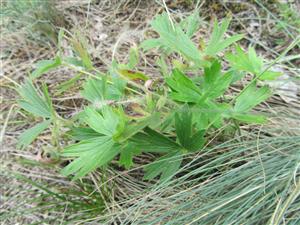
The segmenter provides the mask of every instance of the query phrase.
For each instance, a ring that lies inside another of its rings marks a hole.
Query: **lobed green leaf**
[[[255,83],[253,83],[244,90],[236,99],[236,101],[234,107],[234,111],[239,112],[247,112],[271,96],[271,90],[267,86],[257,89]]]
[[[233,55],[233,53],[227,53],[225,57],[230,64],[232,68],[237,69],[235,70],[245,71],[253,74],[259,78],[261,80],[273,80],[277,78],[279,76],[283,74],[279,72],[269,71],[271,70],[264,71],[264,59],[261,57],[257,56],[257,55],[254,48],[250,46],[248,52],[248,54],[245,53],[240,46],[236,46],[236,51]]]
[[[35,88],[30,80],[26,80],[24,84],[17,90],[22,98],[22,99],[18,101],[19,105],[24,109],[29,112],[37,116],[39,116],[45,118],[50,118],[52,117],[52,113],[51,106],[47,100],[45,96],[41,95],[36,88]]]
[[[192,102],[196,103],[197,102],[201,99],[202,95],[199,89],[193,81],[183,74],[180,70],[176,69],[175,68],[172,72],[171,76],[166,78],[165,79],[168,85],[172,90],[173,91],[169,94],[174,100],[182,102]]]
[[[204,51],[206,55],[214,57],[215,56],[220,52],[232,44],[243,38],[243,35],[235,35],[230,37],[226,39],[224,39],[225,32],[227,31],[230,21],[230,19],[228,18],[222,21],[220,26],[219,27],[217,21],[215,21],[214,26],[214,28],[209,42],[207,46]]]
[[[87,107],[84,111],[85,112],[85,116],[84,120],[89,126],[91,128],[97,132],[104,135],[111,137],[115,134],[119,121],[119,117],[117,113],[113,111],[110,107],[106,106],[101,109],[101,112],[99,112],[95,109],[91,107]]]
[[[142,132],[138,133],[131,138],[130,137],[130,142],[134,143],[139,149],[140,147],[142,151],[146,152],[167,153],[174,151],[177,151],[183,148],[175,142],[164,135],[159,133],[158,132],[147,127],[146,129],[145,127],[144,132]]]
[[[160,176],[160,182],[162,182],[169,179],[174,175],[175,175],[178,169],[179,169],[182,162],[182,155],[180,151],[175,151],[177,152],[172,152],[165,155],[159,158],[159,159],[145,167],[145,172],[144,179],[146,180],[150,180],[156,178],[154,177]]]
[[[151,23],[152,27],[160,36],[158,39],[151,39],[144,42],[141,46],[146,50],[156,47],[162,47],[167,49],[172,52],[177,52],[181,54],[186,58],[192,61],[198,66],[205,65],[209,64],[203,60],[203,55],[194,44],[191,40],[190,36],[193,31],[191,27],[188,34],[185,33],[178,24],[174,23],[174,27],[171,23],[167,14],[163,13],[162,15],[157,15]],[[193,27],[195,26],[191,25]]]
[[[94,138],[82,141],[78,143],[65,148],[61,155],[64,157],[75,157],[77,158],[73,161],[60,172],[66,176],[74,174],[73,180],[80,178],[91,172],[97,168],[105,165],[111,161],[120,151],[120,146],[115,144],[111,139],[112,138],[105,136]]]
[[[44,120],[44,121],[39,123],[32,127],[28,129],[19,136],[19,138],[17,146],[19,148],[24,148],[31,144],[37,137],[40,133],[41,133],[46,129],[48,128],[51,123],[51,120]]]
[[[132,143],[128,143],[121,149],[120,154],[119,164],[123,166],[127,169],[128,169],[133,166],[133,158],[136,154],[137,155],[141,154],[142,151],[133,144]]]

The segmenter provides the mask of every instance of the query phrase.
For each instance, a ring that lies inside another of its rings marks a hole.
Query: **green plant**
[[[158,63],[164,81],[154,79],[138,70],[138,52],[136,48],[130,49],[129,63],[123,64],[113,61],[112,66],[107,73],[102,73],[95,68],[80,38],[69,38],[76,54],[76,58],[64,57],[59,51],[55,60],[43,61],[32,74],[31,78],[35,79],[50,70],[60,66],[66,66],[75,70],[82,76],[87,76],[81,92],[82,97],[91,103],[79,113],[69,120],[62,119],[52,106],[46,87],[44,86],[44,97],[37,95],[33,86],[28,82],[23,85],[20,92],[24,100],[20,102],[21,107],[35,115],[54,121],[53,130],[57,148],[60,138],[77,141],[64,148],[59,153],[63,160],[74,159],[61,171],[65,175],[75,175],[73,179],[78,179],[100,167],[104,167],[119,155],[119,164],[128,168],[133,165],[133,157],[144,152],[150,152],[160,156],[155,162],[145,166],[145,179],[151,179],[159,177],[162,182],[171,178],[181,166],[184,154],[201,151],[215,130],[232,124],[235,126],[240,123],[266,123],[266,116],[251,112],[253,108],[271,96],[271,90],[266,86],[259,87],[256,80],[274,79],[280,74],[267,70],[262,58],[257,56],[254,49],[250,47],[248,55],[237,45],[236,54],[228,52],[226,58],[231,67],[226,71],[222,71],[222,58],[220,53],[244,36],[236,35],[225,38],[225,34],[230,20],[226,19],[219,25],[215,22],[210,41],[199,48],[192,42],[191,38],[199,25],[199,20],[196,13],[177,24],[171,21],[165,12],[155,18],[150,24],[160,37],[143,42],[140,47],[146,51],[155,48],[159,49],[161,57]],[[243,78],[247,74],[254,79],[238,94],[233,97],[228,91],[229,87]],[[28,145],[51,121],[37,125],[22,136],[30,137],[25,144]],[[173,59],[173,65],[166,65],[168,59]],[[64,36],[61,31],[59,41]],[[73,85],[73,81],[67,84]],[[26,104],[22,103],[25,99]]]

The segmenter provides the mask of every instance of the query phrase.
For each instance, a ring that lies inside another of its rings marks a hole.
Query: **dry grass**
[[[47,153],[51,153],[48,134],[42,135],[35,143],[25,150],[19,150],[15,147],[19,134],[34,122],[33,118],[25,117],[16,105],[17,95],[15,88],[16,83],[21,83],[32,69],[32,65],[39,60],[52,58],[57,50],[52,43],[42,43],[28,37],[25,30],[20,29],[16,32],[9,32],[3,22],[1,28],[1,66],[0,70],[1,106],[1,156],[1,170],[0,181],[2,185],[0,199],[0,216],[20,210],[18,214],[12,214],[7,218],[3,219],[2,224],[25,224],[45,222],[45,224],[59,224],[74,219],[66,204],[61,212],[48,209],[41,211],[30,211],[37,203],[29,201],[38,198],[43,192],[33,185],[17,178],[13,175],[12,171],[57,190],[62,186],[72,188],[77,185],[59,175],[60,165],[52,164],[47,158]],[[57,1],[56,6],[72,26],[70,32],[78,31],[85,35],[89,44],[88,50],[98,70],[105,71],[111,63],[113,57],[122,62],[127,59],[130,46],[137,44],[146,36],[147,23],[155,14],[164,10],[162,3],[158,1],[127,0],[83,1],[78,0],[68,1]],[[216,17],[221,17],[230,12],[233,16],[232,34],[242,32],[247,34],[245,45],[251,44],[256,46],[261,54],[271,61],[278,57],[299,33],[296,28],[287,26],[281,30],[277,28],[279,18],[274,9],[267,11],[253,0],[245,3],[218,1],[205,1],[199,5],[204,25],[195,37],[195,41],[208,36],[212,27],[211,18]],[[285,73],[284,77],[279,83],[270,84],[276,87],[275,94],[268,102],[256,109],[270,114],[270,122],[262,127],[248,126],[242,127],[242,134],[250,139],[261,135],[277,137],[292,135],[300,135],[299,124],[300,109],[299,90],[300,58],[290,60],[299,53],[299,45],[284,57],[280,63],[276,64],[276,69]],[[141,193],[148,184],[141,181],[141,170],[136,169],[129,172],[120,170],[120,168],[111,168],[104,175],[99,172],[90,175],[87,179],[97,193],[112,204],[107,208],[113,216],[120,208],[120,202],[135,193]],[[55,99],[55,106],[66,116],[82,108],[82,100],[78,98],[79,90],[75,87]],[[49,85],[50,89],[55,87],[61,82],[71,78],[76,74],[67,69],[60,69],[44,75],[42,79]],[[176,17],[180,17],[190,12],[197,4],[177,0],[179,1],[167,1],[170,11]],[[143,61],[140,65],[140,69],[146,73],[155,76],[159,75],[153,66],[156,58],[155,52],[151,55],[142,55]],[[151,161],[151,156],[145,155],[135,160],[138,168],[146,161]],[[114,186],[112,190],[105,190],[106,183]],[[83,222],[86,218],[79,219],[81,214],[75,220]],[[268,8],[273,5],[263,4]],[[231,91],[238,91],[238,87]],[[84,199],[83,195],[77,198]]]

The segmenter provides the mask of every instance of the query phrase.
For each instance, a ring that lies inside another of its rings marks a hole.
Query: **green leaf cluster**
[[[27,81],[19,90],[21,98],[19,105],[25,110],[37,117],[44,118],[42,122],[25,132],[20,138],[20,142],[24,147],[30,144],[39,134],[52,124],[55,129],[52,129],[58,139],[70,144],[66,146],[62,146],[62,150],[59,154],[62,160],[71,160],[61,173],[67,176],[74,175],[73,179],[81,178],[99,168],[103,169],[112,162],[128,169],[134,165],[134,157],[144,153],[151,153],[158,158],[153,162],[144,166],[145,174],[144,179],[154,179],[159,177],[162,182],[171,178],[180,169],[186,155],[205,150],[205,146],[210,140],[211,134],[220,128],[232,125],[236,126],[240,123],[261,123],[266,122],[266,116],[251,112],[255,107],[271,96],[271,89],[266,86],[258,86],[256,79],[272,79],[276,77],[273,72],[265,71],[262,58],[258,57],[253,48],[249,46],[249,54],[244,53],[240,47],[236,47],[236,53],[226,52],[226,59],[231,66],[227,69],[222,69],[223,60],[220,53],[242,38],[242,35],[225,36],[231,20],[225,19],[219,24],[215,21],[210,40],[200,48],[191,40],[200,25],[199,16],[195,13],[176,24],[165,12],[155,17],[151,24],[152,28],[159,36],[145,41],[139,46],[147,51],[153,48],[159,48],[161,54],[157,65],[163,76],[156,80],[139,69],[139,47],[130,48],[128,62],[123,64],[114,60],[110,69],[104,73],[94,68],[91,57],[86,49],[82,38],[77,37],[69,39],[77,58],[62,57],[40,62],[37,70],[33,72],[32,78],[35,79],[49,70],[63,65],[75,70],[78,74],[73,78],[60,85],[56,91],[60,94],[68,88],[73,87],[80,91],[84,106],[70,119],[62,119],[55,110],[51,102],[46,86],[42,88],[42,93],[35,87],[31,81]],[[238,93],[233,95],[229,90],[232,84],[240,81],[244,76],[243,72],[248,72],[255,78]],[[75,82],[80,82],[79,88],[74,86]],[[168,64],[167,60],[174,62],[172,66]],[[61,32],[59,40],[64,37]]]
[[[264,67],[264,61],[262,57],[257,56],[257,55],[254,48],[250,46],[248,52],[248,54],[245,53],[240,46],[235,47],[237,48],[235,53],[227,53],[226,58],[230,64],[232,68],[237,70],[244,71],[248,72],[256,76],[261,80],[273,80],[277,78],[277,77],[281,75],[281,74],[282,73],[269,70],[265,70]]]
[[[30,80],[26,80],[24,84],[18,89],[19,95],[20,93],[21,98],[18,102],[19,106],[28,112],[34,115],[34,116],[42,118],[43,121],[39,123],[22,133],[19,138],[18,145],[19,149],[21,146],[22,148],[26,147],[32,143],[37,137],[41,133],[49,127],[54,118],[54,113],[51,101],[48,92],[47,88],[44,84],[42,93],[36,88],[35,88],[33,84]]]

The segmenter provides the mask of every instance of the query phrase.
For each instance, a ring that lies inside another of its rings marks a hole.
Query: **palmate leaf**
[[[93,138],[98,137],[103,135],[101,134],[100,134],[94,130],[88,127],[73,127],[70,132],[67,133],[70,135],[71,135],[72,139],[77,140],[79,141]]]
[[[179,70],[175,68],[172,72],[171,76],[166,78],[166,81],[168,85],[172,90],[170,94],[171,98],[172,98],[177,101],[183,102],[187,102],[195,103],[199,101],[201,99],[202,95],[199,88],[195,85],[193,81],[191,80],[186,76]]]
[[[93,103],[102,101],[105,99],[106,91],[106,82],[102,80],[90,79],[89,79],[84,83],[83,87],[83,91],[82,89],[81,94],[84,98]]]
[[[67,157],[75,158],[75,160],[63,169],[62,173],[67,176],[68,175],[75,174],[73,179],[77,179],[84,176],[88,173],[92,171],[101,166],[105,165],[109,162],[120,152],[121,146],[113,140],[113,135],[117,132],[119,124],[122,118],[118,113],[108,106],[105,107],[98,111],[91,107],[87,107],[84,111],[83,117],[84,115],[83,121],[90,127],[86,128],[82,128],[73,130],[73,134],[77,135],[77,139],[81,140],[79,143],[71,145],[64,149],[62,156]]]
[[[233,79],[233,74],[232,72],[228,72],[223,75],[222,76],[221,69],[221,63],[216,60],[211,64],[210,68],[209,66],[204,69],[204,80],[203,85],[202,83],[205,98],[203,98],[203,102],[206,98],[210,98],[213,99],[218,97],[224,94],[224,93],[228,88]]]
[[[92,128],[78,128],[73,130],[72,134],[78,140],[82,140],[78,143],[70,146],[63,151],[62,156],[76,158],[74,161],[63,170],[63,174],[66,175],[75,174],[74,180],[75,179],[79,178],[94,170],[100,166],[104,165],[111,161],[120,152],[120,158],[119,163],[127,168],[129,168],[132,164],[132,157],[141,153],[139,146],[137,146],[132,142],[125,142],[126,140],[151,123],[153,118],[143,121],[139,124],[132,126],[126,126],[128,128],[128,132],[122,136],[115,137],[120,132],[121,136],[125,126],[125,124],[121,121],[122,127],[119,123],[122,118],[109,108],[105,108],[100,112],[90,107],[85,110],[86,117],[85,122]]]
[[[249,47],[249,51],[248,55],[244,52],[240,46],[238,46],[237,45],[235,54],[231,53],[226,54],[226,59],[230,62],[231,66],[235,69],[249,72],[254,74],[258,74],[260,71],[263,65],[262,58],[258,57],[252,47]]]
[[[202,130],[198,130],[198,131],[194,133],[190,140],[190,144],[188,146],[188,150],[193,152],[201,150],[204,145],[206,140],[205,141],[204,134],[205,136],[205,131],[203,128]]]
[[[198,130],[205,130],[211,126],[211,125],[216,128],[219,128],[223,126],[223,114],[229,110],[230,109],[230,105],[225,103],[217,103],[213,101],[206,101],[195,105],[192,110],[193,114],[193,120],[195,123]]]
[[[192,115],[187,105],[185,105],[181,110],[179,114],[178,111],[175,115],[175,122],[176,134],[180,144],[185,148],[189,146],[191,136],[192,132]]]
[[[213,32],[209,42],[206,48],[205,49],[205,54],[211,56],[216,56],[219,52],[223,50],[232,44],[243,38],[243,35],[235,35],[228,38],[224,39],[225,32],[227,31],[230,21],[230,19],[228,18],[223,20],[220,26],[219,27],[217,21],[215,21],[214,26]]]
[[[142,153],[141,151],[145,152],[162,153],[166,153],[159,160],[146,166],[145,169],[146,173],[144,179],[148,180],[160,176],[160,182],[171,177],[179,169],[184,152],[191,151],[196,151],[201,149],[205,142],[204,135],[204,130],[193,132],[193,124],[192,116],[187,105],[186,104],[181,111],[175,114],[175,125],[177,138],[179,143],[177,143],[171,139],[160,133],[147,127],[143,131],[138,133],[129,139],[128,140],[131,145],[122,153],[121,151],[122,164],[129,167],[132,163],[132,159],[133,155]]]
[[[87,140],[84,140],[66,147],[61,154],[65,157],[79,157],[83,154],[87,152],[91,152],[92,150],[98,146],[102,147],[106,146],[107,147],[111,147],[113,143],[111,143],[111,138],[106,136],[99,136],[97,137],[91,138]]]
[[[159,159],[145,167],[145,172],[144,179],[146,180],[150,180],[158,176],[160,176],[160,182],[162,182],[166,180],[171,178],[178,170],[179,169],[182,162],[182,158],[183,158],[182,154],[180,151],[176,151],[167,154],[159,158]]]
[[[107,83],[106,79],[104,78],[98,79],[88,79],[84,85],[83,86],[83,90],[81,91],[81,95],[89,101],[93,103],[98,103],[103,101],[104,100],[119,100],[123,97],[124,93],[124,88],[119,89],[119,88],[113,85]]]
[[[121,149],[120,154],[119,164],[123,166],[127,169],[128,169],[134,164],[133,161],[133,157],[142,153],[141,149],[136,147],[133,143],[128,143]]]
[[[194,29],[190,28],[188,31],[188,34],[184,32],[178,24],[174,23],[173,27],[171,23],[167,14],[164,13],[160,15],[157,15],[151,23],[152,28],[161,36],[157,39],[152,39],[144,41],[141,45],[142,48],[146,50],[157,47],[162,47],[167,49],[171,52],[176,52],[181,54],[187,59],[194,62],[194,63],[199,66],[206,65],[209,63],[202,59],[203,57],[202,53],[198,49],[190,39],[190,36]],[[193,26],[195,25],[190,25]]]
[[[263,58],[258,56],[257,55],[254,48],[250,46],[248,50],[248,54],[245,53],[240,46],[236,46],[236,51],[233,55],[233,53],[227,53],[225,57],[230,64],[232,68],[237,69],[235,70],[245,71],[254,74],[255,76],[259,76],[260,81],[261,80],[273,80],[282,74],[280,72],[268,71],[264,71],[264,67]]]
[[[85,115],[84,121],[88,124],[90,128],[101,134],[111,137],[115,134],[118,125],[120,121],[119,118],[120,118],[116,112],[112,110],[113,109],[107,106],[106,106],[101,109],[101,113],[99,112],[95,109],[91,107],[87,107],[84,111]]]
[[[51,120],[45,120],[42,122],[37,124],[29,129],[28,129],[19,136],[19,138],[17,146],[19,148],[24,148],[31,144],[36,138],[36,137],[46,129],[48,128],[51,123]]]
[[[265,116],[261,115],[249,114],[248,112],[257,105],[264,101],[271,96],[271,89],[266,86],[260,88],[256,88],[256,84],[254,83],[253,83],[242,93],[236,99],[236,100],[231,117],[237,120],[248,123],[264,123],[266,120]]]
[[[172,140],[161,134],[147,127],[146,129],[145,127],[144,132],[142,132],[138,133],[132,137],[131,137],[129,141],[134,144],[138,148],[145,152],[166,153],[177,151],[181,149],[182,149],[182,147]]]
[[[112,141],[111,137],[104,136],[90,139],[82,141],[78,143],[65,148],[62,154],[63,157],[75,157],[77,158],[62,170],[62,174],[66,176],[73,174],[75,174],[73,180],[80,178],[99,167],[103,166],[110,162],[120,151],[120,146]]]
[[[257,89],[255,83],[253,83],[247,88],[246,88],[244,92],[237,97],[236,102],[234,106],[234,111],[237,112],[247,112],[257,105],[259,104],[271,96],[271,90],[267,86]]]
[[[203,146],[205,142],[204,136],[205,130],[200,130],[196,132],[193,135],[193,115],[190,111],[188,105],[185,105],[179,113],[178,111],[175,115],[175,124],[176,134],[180,144],[183,148],[189,151],[193,151],[200,150]]]
[[[52,110],[49,101],[45,95],[41,95],[36,88],[35,88],[30,80],[26,80],[24,84],[17,90],[22,98],[22,99],[18,101],[19,105],[25,110],[35,115],[35,116],[39,116],[45,118],[51,118],[52,114],[51,115]]]
[[[113,137],[116,142],[122,142],[126,141],[133,136],[144,129],[145,127],[150,126],[154,123],[158,123],[160,119],[160,115],[157,111],[157,113],[153,113],[153,114],[141,120],[136,122],[124,123],[121,128],[120,125],[117,130],[117,132]]]

